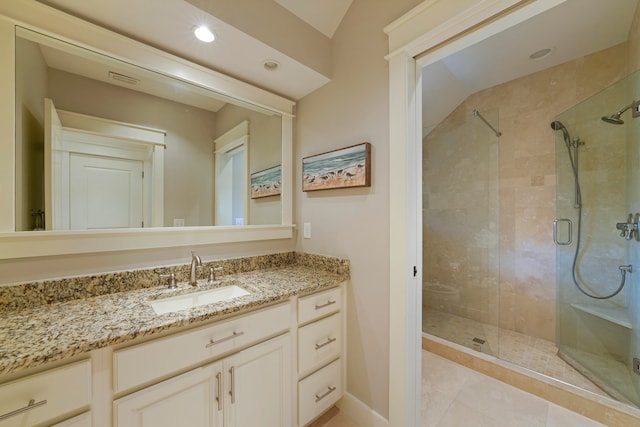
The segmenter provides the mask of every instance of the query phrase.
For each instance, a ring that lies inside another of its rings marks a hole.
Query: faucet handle
[[[159,274],[159,278],[162,279],[169,278],[168,288],[171,289],[176,288],[177,286],[175,278],[175,273],[171,273],[169,274]]]
[[[215,272],[218,271],[222,271],[224,267],[220,266],[219,267],[211,268],[210,267],[209,284],[210,284],[216,280],[215,277]]]

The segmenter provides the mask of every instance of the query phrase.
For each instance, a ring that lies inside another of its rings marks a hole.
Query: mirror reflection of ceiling
[[[221,0],[214,2],[207,0],[108,0],[39,0],[40,2],[163,50],[291,99],[297,100],[314,91],[331,80],[331,39],[323,33],[340,22],[352,0],[303,1],[245,0],[240,8],[235,0]],[[193,28],[203,24],[210,26],[217,38],[213,43],[205,44],[195,39],[192,33]],[[281,65],[276,71],[269,71],[263,66],[264,60],[275,60]],[[253,14],[246,14],[246,7],[251,7]],[[268,21],[262,18],[270,15]]]
[[[40,50],[47,66],[51,68],[110,84],[134,90],[196,107],[216,113],[227,103],[217,97],[213,97],[211,92],[175,80],[171,80],[156,73],[144,72],[138,68],[125,63],[117,63],[105,60],[91,60],[87,58],[45,45],[40,45]]]
[[[638,1],[628,0],[567,0],[554,8],[525,21],[423,68],[422,76],[423,92],[423,112],[423,137],[470,95],[493,86],[617,45],[626,41]],[[529,58],[531,54],[545,48],[551,49],[551,53],[544,58],[533,60]],[[437,98],[437,103],[429,102]]]

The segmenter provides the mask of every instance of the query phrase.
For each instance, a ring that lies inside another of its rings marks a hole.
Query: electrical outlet
[[[173,221],[173,226],[176,227],[183,227],[185,226],[185,222],[184,219],[180,218],[174,218]]]
[[[634,358],[633,361],[633,372],[636,374],[640,375],[640,358]]]
[[[306,239],[310,239],[311,237],[311,224],[309,223],[304,223],[303,226],[303,237]]]

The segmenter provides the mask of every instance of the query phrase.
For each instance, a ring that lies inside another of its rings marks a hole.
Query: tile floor
[[[504,360],[603,396],[608,395],[568,364],[557,356],[557,348],[553,342],[502,329],[496,327],[458,316],[434,310],[423,310],[423,331],[469,348],[473,348],[473,338],[477,337],[486,341],[481,347],[481,351]],[[630,381],[627,374],[622,372],[622,380]],[[610,373],[619,372],[611,369]],[[629,383],[629,388],[634,389]]]
[[[423,427],[461,427],[465,426],[484,427],[516,427],[520,426],[535,427],[594,427],[603,425],[538,397],[431,353],[423,351],[422,367],[423,371],[422,409]]]
[[[422,382],[422,427],[429,427],[545,427],[603,427],[604,425],[587,418],[533,395],[429,352],[423,351],[422,366],[423,375]],[[360,427],[342,413],[338,414],[321,427]]]

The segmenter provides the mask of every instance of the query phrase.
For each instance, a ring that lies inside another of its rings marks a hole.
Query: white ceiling
[[[353,0],[273,0],[287,9],[295,15],[331,39],[351,4]]]
[[[567,0],[554,8],[484,40],[423,69],[423,127],[426,131],[441,121],[468,96],[482,90],[607,48],[626,41],[638,0]],[[554,49],[549,56],[538,60],[529,60],[529,54],[544,48]]]

